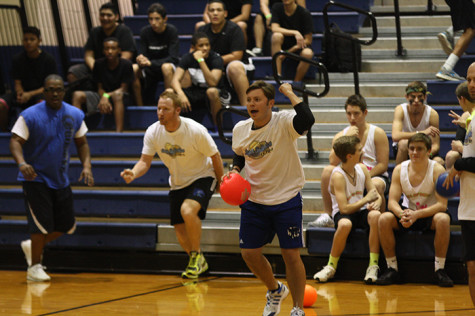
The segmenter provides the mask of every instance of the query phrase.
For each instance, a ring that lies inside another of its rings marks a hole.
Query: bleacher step
[[[424,27],[430,25],[433,27],[443,27],[447,28],[452,23],[451,19],[449,15],[443,16],[404,16],[400,17],[400,23],[401,27]],[[378,29],[381,27],[391,27],[395,28],[395,17],[387,16],[380,16],[376,17]]]

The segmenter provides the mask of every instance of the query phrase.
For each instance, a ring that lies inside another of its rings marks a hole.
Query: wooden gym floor
[[[0,315],[140,315],[233,316],[262,315],[262,310],[265,304],[265,289],[256,278],[232,277],[211,277],[202,278],[197,282],[186,281],[175,275],[114,274],[90,273],[64,274],[51,272],[52,281],[47,283],[36,283],[26,282],[26,271],[0,271]],[[387,286],[369,286],[359,282],[330,282],[326,284],[319,284],[311,280],[306,280],[318,291],[318,298],[313,307],[304,309],[307,316],[346,315],[475,315],[475,310],[470,299],[467,285],[457,285],[452,288],[441,288],[435,285],[411,284]],[[292,304],[290,296],[283,303],[280,315],[289,315]]]

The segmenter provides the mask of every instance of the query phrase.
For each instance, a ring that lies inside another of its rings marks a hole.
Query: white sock
[[[435,271],[440,270],[438,269],[443,269],[445,268],[445,264],[446,258],[436,257],[435,258]]]
[[[455,66],[459,60],[459,57],[456,55],[452,53],[451,53],[447,59],[442,67],[443,68],[448,71],[452,71]]]
[[[397,259],[394,255],[394,257],[386,258],[386,260],[388,268],[392,268],[397,271],[398,271],[398,268]]]
[[[452,35],[453,37],[454,33],[453,26],[449,26],[451,27],[447,28],[446,32]]]

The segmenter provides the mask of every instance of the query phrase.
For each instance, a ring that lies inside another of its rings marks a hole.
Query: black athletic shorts
[[[59,232],[71,234],[75,231],[75,221],[73,203],[72,192],[70,186],[63,189],[52,189],[46,186],[46,184],[41,182],[25,181],[22,183],[25,200],[25,204],[28,220],[28,225],[29,233],[37,233],[46,234],[54,232]]]
[[[450,12],[454,31],[464,30],[468,28],[475,28],[475,6],[472,0],[446,0],[446,2],[450,7]]]
[[[183,89],[183,91],[187,97],[191,105],[192,110],[195,109],[205,109],[210,110],[210,103],[208,98],[206,92],[208,88],[204,87],[200,87],[192,85],[192,86]]]
[[[179,224],[184,223],[181,213],[181,206],[185,199],[190,199],[198,202],[202,206],[198,214],[198,215],[201,220],[205,219],[206,215],[206,211],[208,206],[209,201],[215,189],[217,181],[212,177],[207,177],[205,178],[201,178],[197,180],[190,185],[184,188],[176,190],[172,190],[169,192],[170,208],[170,221],[171,225]]]
[[[462,235],[465,251],[465,260],[467,261],[471,261],[475,260],[475,221],[461,220],[460,223],[461,225]]]
[[[357,212],[350,214],[343,214],[339,212],[336,213],[334,217],[335,229],[337,229],[339,220],[343,218],[346,218],[350,220],[352,224],[352,231],[357,228],[361,228],[367,232],[369,231],[368,216],[369,211],[366,209],[364,209]]]

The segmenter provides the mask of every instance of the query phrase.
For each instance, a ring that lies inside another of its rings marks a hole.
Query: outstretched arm
[[[151,163],[153,159],[153,156],[149,155],[142,154],[140,160],[136,163],[132,169],[125,169],[121,172],[121,176],[127,184],[131,183],[134,180],[144,175],[150,169]]]

